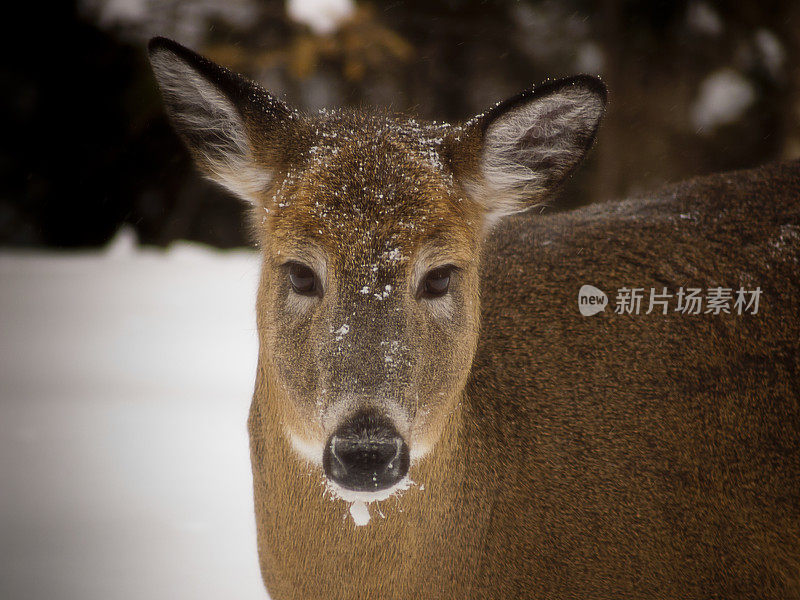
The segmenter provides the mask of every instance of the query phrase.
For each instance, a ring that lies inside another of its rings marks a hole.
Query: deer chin
[[[392,496],[401,494],[416,484],[407,475],[391,487],[372,492],[357,491],[346,489],[327,478],[325,479],[326,491],[335,499],[339,499],[349,503],[360,502],[367,504],[378,501],[385,500]]]

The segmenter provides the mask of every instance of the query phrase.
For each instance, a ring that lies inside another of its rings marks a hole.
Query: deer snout
[[[323,452],[323,468],[327,477],[340,486],[348,490],[364,492],[373,492],[390,488],[404,478],[409,470],[409,448],[390,420],[374,412],[359,412],[343,422],[330,437]]]

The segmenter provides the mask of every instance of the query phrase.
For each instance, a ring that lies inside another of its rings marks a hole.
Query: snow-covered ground
[[[168,251],[136,250],[123,235],[107,252],[78,254],[0,253],[0,598],[11,600],[146,600],[266,599],[258,571],[246,426],[257,348],[253,308],[258,267],[256,254],[244,252],[216,252],[183,244]]]

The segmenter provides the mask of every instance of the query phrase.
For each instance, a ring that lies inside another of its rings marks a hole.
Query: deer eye
[[[433,298],[442,296],[448,292],[452,270],[455,268],[449,264],[432,270],[427,273],[421,285],[421,297]]]
[[[298,263],[289,263],[288,268],[290,282],[294,292],[298,294],[307,296],[319,294],[319,286],[317,278],[313,270],[308,266]]]

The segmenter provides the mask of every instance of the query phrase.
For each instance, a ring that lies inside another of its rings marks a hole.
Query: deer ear
[[[472,198],[485,207],[489,224],[503,216],[527,209],[539,202],[573,172],[590,149],[605,109],[607,94],[606,86],[596,77],[581,75],[543,84],[507,100],[453,130],[445,141],[445,148],[455,175]]]
[[[275,172],[285,161],[287,149],[300,116],[253,82],[214,63],[173,41],[158,37],[152,39],[148,46],[150,61],[172,123],[185,142],[201,170],[210,178],[244,199],[254,203],[261,199]]]

